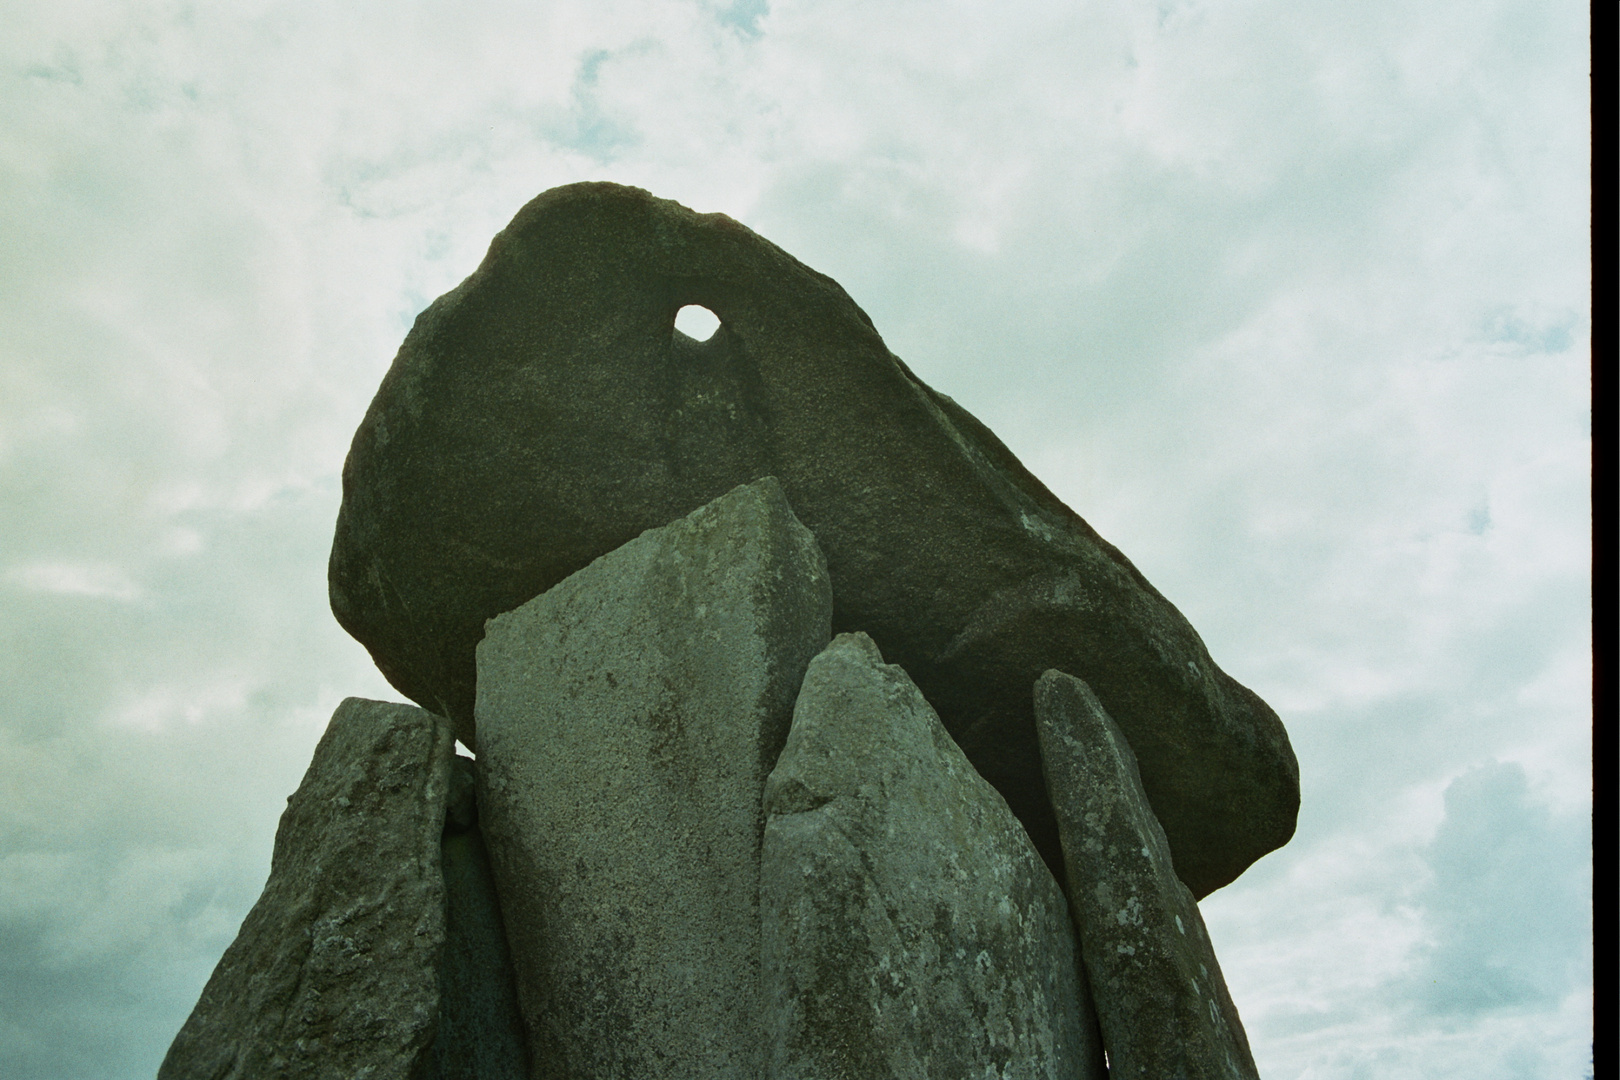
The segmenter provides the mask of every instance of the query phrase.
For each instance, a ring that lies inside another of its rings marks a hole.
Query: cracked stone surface
[[[759,1024],[759,869],[763,783],[785,739],[804,668],[829,639],[831,597],[823,555],[769,476],[625,544],[516,610],[493,620],[478,651],[479,805],[515,963],[535,1077],[757,1079],[764,1051]]]
[[[1101,1046],[1063,894],[1000,795],[976,772],[902,668],[886,664],[868,635],[843,633],[811,663],[798,698],[791,734],[765,789],[766,824],[761,873],[767,1043],[773,1049],[765,1075],[775,1080],[810,1078],[1030,1080],[1104,1077]]]
[[[1144,793],[1131,745],[1084,681],[1056,670],[1044,673],[1036,685],[1034,701],[1044,763],[1065,854],[1069,897],[1113,1078],[1125,1080],[1257,1080],[1251,1051],[1193,895],[1175,874],[1166,838]]]

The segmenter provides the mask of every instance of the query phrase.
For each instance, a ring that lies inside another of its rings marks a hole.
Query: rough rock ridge
[[[160,1080],[256,1080],[263,1077],[330,1080],[366,1075],[381,1080],[414,1080],[429,1058],[439,1007],[436,969],[445,940],[445,890],[439,855],[454,752],[448,724],[415,707],[348,698],[337,709],[278,827],[269,880],[158,1070]]]
[[[1059,671],[1047,671],[1035,687],[1035,705],[1044,762],[1065,853],[1070,904],[1078,930],[1112,1076],[1121,1080],[1258,1080],[1249,1045],[1194,898],[1174,872],[1164,834],[1144,794],[1131,746],[1084,682]]]

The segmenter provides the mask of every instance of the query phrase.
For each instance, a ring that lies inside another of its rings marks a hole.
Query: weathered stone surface
[[[439,1008],[436,968],[445,939],[445,888],[441,872],[440,849],[453,750],[450,727],[442,720],[415,707],[349,698],[338,708],[278,826],[269,881],[234,942],[226,951],[159,1070],[159,1080],[258,1080],[263,1077],[416,1080],[428,1061]]]
[[[1250,1080],[1257,1077],[1249,1046],[1194,898],[1174,873],[1165,836],[1144,793],[1132,748],[1085,682],[1058,671],[1048,671],[1037,681],[1034,697],[1042,754],[1065,854],[1071,904],[1113,1077],[1123,1080]]]
[[[953,1077],[987,1080],[1068,1079],[1105,1076],[1101,1047],[1063,894],[1000,795],[978,775],[901,667],[886,664],[868,635],[842,634],[810,664],[795,710],[791,733],[765,788],[766,826],[760,877],[769,1076],[775,1080],[930,1080]]]
[[[469,758],[454,758],[442,848],[442,863],[446,894],[446,941],[439,969],[440,1011],[432,1052],[433,1070],[428,1080],[528,1080],[527,1056],[513,970],[487,852],[477,821],[475,764]]]
[[[759,1077],[764,1044],[760,1036],[758,878],[764,780],[785,739],[804,668],[830,637],[831,595],[823,556],[769,476],[625,544],[513,612],[493,619],[478,652],[480,810],[517,969],[534,1075],[634,1080]]]
[[[617,546],[759,476],[774,474],[826,554],[834,586],[834,629],[868,631],[889,659],[907,668],[977,769],[1001,791],[1056,874],[1063,863],[1040,768],[1029,687],[1049,667],[1084,676],[1130,738],[1183,879],[1202,896],[1290,837],[1298,805],[1297,766],[1280,721],[1264,703],[1217,668],[1190,624],[1119,553],[1035,479],[983,425],[892,357],[864,312],[834,283],[735,222],[612,184],[576,184],[541,194],[496,238],[478,271],[420,315],[356,434],[348,460],[329,576],[333,611],[403,694],[456,721],[461,739],[474,746],[475,650],[488,617],[513,609]],[[713,337],[700,345],[672,329],[678,307],[702,303],[723,320]]]

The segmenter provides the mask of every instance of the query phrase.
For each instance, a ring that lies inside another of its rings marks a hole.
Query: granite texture
[[[1250,1049],[1193,895],[1175,874],[1163,832],[1144,793],[1131,745],[1084,681],[1055,670],[1044,673],[1035,687],[1035,709],[1045,767],[1064,849],[1072,908],[1113,1079],[1123,1080],[1255,1080],[1257,1074]]]
[[[441,870],[441,844],[453,755],[451,730],[443,720],[416,707],[349,698],[337,710],[278,826],[268,883],[218,965],[160,1067],[158,1080],[354,1080],[418,1080],[429,1067],[440,1002],[437,970],[445,942],[445,885]]]
[[[885,663],[869,636],[841,634],[810,665],[797,701],[791,733],[765,788],[766,825],[761,868],[766,1036],[771,1053],[765,1075],[773,1080],[936,1080],[1074,1080],[1104,1076],[1101,1044],[1063,894],[1000,795],[977,774],[903,670]]]
[[[761,1067],[758,889],[763,785],[785,739],[805,666],[828,641],[831,599],[824,558],[772,479],[767,477],[622,545],[511,613],[493,619],[478,650],[479,806],[515,960],[534,1076],[627,1080],[694,1077],[757,1080]]]

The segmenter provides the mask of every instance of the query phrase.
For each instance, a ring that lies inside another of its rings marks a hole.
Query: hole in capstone
[[[697,341],[707,341],[719,327],[721,321],[711,310],[698,305],[686,305],[679,309],[675,318],[675,328],[687,336]]]

